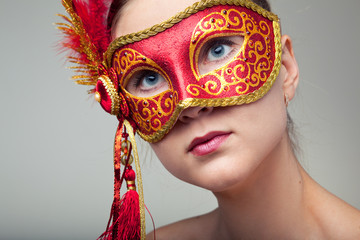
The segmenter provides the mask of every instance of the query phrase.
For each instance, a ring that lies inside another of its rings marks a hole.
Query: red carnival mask
[[[168,29],[139,41],[134,40],[134,34],[121,37],[115,40],[110,46],[107,55],[111,56],[111,65],[116,72],[120,87],[128,103],[131,117],[137,124],[138,132],[146,141],[153,142],[159,141],[173,126],[182,110],[188,107],[203,106],[215,107],[237,105],[254,102],[266,94],[273,84],[279,72],[281,55],[280,34],[279,24],[276,16],[254,5],[254,11],[246,7],[231,5],[219,5],[206,8],[182,20]],[[130,44],[122,45],[122,41],[128,41]],[[120,48],[113,47],[120,43]]]

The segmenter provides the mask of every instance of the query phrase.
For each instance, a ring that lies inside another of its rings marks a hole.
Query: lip
[[[190,144],[187,151],[197,156],[203,156],[211,153],[217,150],[226,140],[230,135],[232,133],[228,132],[211,132],[203,136],[195,138]]]

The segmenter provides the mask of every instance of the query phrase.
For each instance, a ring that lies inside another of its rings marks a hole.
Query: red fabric
[[[112,101],[102,81],[100,80],[98,80],[95,90],[97,92],[100,94],[101,98],[100,104],[105,111],[109,113],[111,113]]]

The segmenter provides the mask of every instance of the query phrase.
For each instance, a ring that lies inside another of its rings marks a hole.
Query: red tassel
[[[141,240],[141,222],[140,215],[139,196],[137,192],[135,183],[136,175],[131,166],[132,159],[131,155],[132,147],[131,142],[129,145],[121,146],[127,142],[128,135],[125,131],[121,135],[122,127],[121,123],[116,134],[115,140],[114,172],[115,179],[114,180],[114,199],[110,215],[110,218],[106,230],[97,240]],[[120,200],[120,191],[121,185],[124,179],[126,180],[128,190]],[[122,162],[125,167],[123,172],[120,177],[120,168],[121,156],[125,157]],[[121,136],[125,140],[121,142]]]
[[[140,221],[139,198],[135,185],[135,173],[129,164],[125,172],[125,178],[127,185],[128,191],[125,193],[120,201],[119,215],[115,222],[97,239],[99,240],[139,240],[141,235]],[[117,231],[113,228],[117,226]],[[111,214],[112,215],[114,208]]]
[[[136,191],[135,182],[135,173],[130,166],[128,166],[125,175],[125,179],[127,183],[128,191],[124,195],[121,200],[120,210],[120,214],[118,220],[117,219],[118,224],[117,239],[126,240],[135,240],[140,239],[141,234],[140,225],[139,195]]]

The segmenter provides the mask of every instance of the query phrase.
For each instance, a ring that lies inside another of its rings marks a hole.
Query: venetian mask
[[[214,0],[205,6],[203,10],[195,10],[190,14],[186,15],[184,11],[164,23],[156,25],[144,31],[120,37],[114,40],[110,45],[105,55],[107,63],[116,73],[118,87],[129,107],[130,117],[135,123],[139,135],[147,141],[154,142],[161,140],[171,129],[176,122],[180,114],[185,108],[198,106],[209,107],[222,107],[252,103],[265,95],[273,84],[278,74],[281,62],[280,28],[277,16],[248,1],[239,1],[240,6],[230,1],[228,5],[217,5]]]

